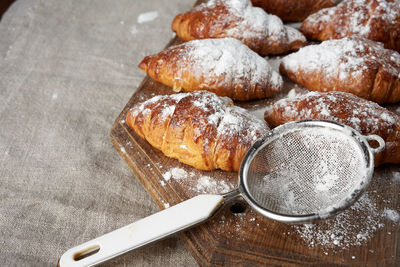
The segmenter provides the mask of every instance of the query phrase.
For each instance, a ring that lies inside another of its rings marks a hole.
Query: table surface
[[[109,134],[113,122],[145,76],[136,66],[145,55],[159,52],[173,36],[169,26],[175,14],[187,10],[194,4],[194,0],[145,0],[76,0],[72,1],[44,0],[17,0],[4,14],[0,22],[0,230],[0,261],[2,266],[55,266],[60,255],[69,248],[158,211],[156,206],[111,145]],[[117,266],[197,266],[196,262],[185,249],[179,239],[175,236],[121,257],[106,265]],[[142,13],[156,11],[158,16],[148,22],[149,17]]]

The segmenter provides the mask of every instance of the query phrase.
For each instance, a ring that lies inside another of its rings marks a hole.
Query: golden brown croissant
[[[196,40],[171,47],[155,55],[145,57],[138,66],[151,77],[156,80],[171,87],[176,91],[182,90],[186,92],[191,92],[197,90],[207,90],[215,93],[220,96],[227,96],[235,100],[245,100],[266,98],[281,90],[283,83],[282,78],[279,73],[275,72],[265,59],[261,57],[239,41],[232,38],[226,38],[222,39],[210,39]]]
[[[362,99],[349,93],[339,92],[330,92],[326,93],[314,92],[310,92],[306,94],[298,96],[295,95],[279,101],[274,104],[271,109],[265,111],[265,120],[272,126],[277,126],[286,122],[307,119],[323,119],[336,121],[349,126],[361,132],[363,135],[376,134],[382,137],[386,143],[386,147],[384,151],[375,156],[375,164],[392,163],[400,163],[400,116],[384,108],[373,102]]]
[[[352,93],[362,98],[379,103],[394,103],[400,101],[400,55],[398,52],[384,48],[380,43],[359,37],[350,37],[341,39],[325,41],[318,45],[311,45],[303,48],[298,51],[283,58],[280,67],[281,73],[289,77],[292,81],[300,84],[312,91],[342,91]]]
[[[174,19],[172,25],[172,30],[176,32],[178,37],[185,41],[197,39],[218,38],[230,37],[235,38],[241,41],[253,50],[262,55],[275,54],[283,53],[292,50],[296,50],[306,44],[306,39],[300,32],[293,28],[283,25],[282,21],[276,16],[265,13],[261,8],[253,7],[250,0],[210,0],[208,2],[195,7],[187,13],[177,15]]]
[[[321,9],[331,7],[336,5],[340,1],[336,0],[251,0],[254,6],[260,7],[264,9],[268,13],[276,15],[280,17],[284,21],[303,21],[306,17],[315,12]]]
[[[400,5],[397,1],[377,0],[355,0],[351,1],[344,1],[334,7],[322,10],[309,16],[303,23],[300,30],[305,34],[307,38],[318,40],[339,39],[348,36],[353,36],[358,35],[376,41],[384,43],[385,48],[400,50]]]
[[[213,93],[205,91],[197,91],[193,93],[183,93],[164,96],[156,96],[133,108],[127,113],[126,122],[137,134],[148,141],[151,145],[160,150],[166,155],[201,170],[209,170],[220,169],[228,171],[238,171],[242,160],[250,146],[268,130],[266,123],[262,120],[255,117],[242,108],[235,106],[229,98],[217,96]]]

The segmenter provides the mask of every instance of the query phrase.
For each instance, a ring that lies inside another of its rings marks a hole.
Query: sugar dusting
[[[158,122],[163,122],[169,119],[173,115],[176,108],[183,99],[193,105],[192,114],[199,114],[190,119],[194,129],[194,141],[201,137],[204,143],[205,150],[213,151],[219,145],[235,143],[239,144],[243,147],[249,147],[268,130],[267,124],[263,119],[259,119],[244,109],[234,105],[230,99],[225,97],[219,97],[213,93],[206,91],[196,91],[192,93],[183,93],[164,96],[156,96],[136,106],[130,110],[131,114],[135,117],[140,113],[147,116],[156,108],[161,108],[157,114],[153,114],[153,119],[157,117]],[[165,180],[169,180],[174,175],[180,176],[175,169],[174,173],[166,174]],[[190,150],[185,144],[182,139],[179,147],[183,150]],[[185,113],[178,116],[186,117]]]
[[[355,35],[363,36],[367,38],[373,37],[375,33],[383,23],[385,26],[385,30],[398,28],[398,21],[400,14],[400,7],[397,1],[390,2],[385,0],[354,0],[350,1],[345,1],[334,7],[321,10],[309,16],[304,23],[312,28],[316,25],[320,25],[319,30],[322,30],[333,22],[338,22],[334,24],[335,40],[346,36]],[[389,34],[387,31],[384,35]]]
[[[149,12],[141,13],[137,18],[137,23],[141,24],[152,21],[158,17],[158,12],[156,11],[151,11]]]
[[[182,168],[172,168],[164,172],[163,175],[164,179],[168,182],[174,181],[179,183],[183,183],[187,184],[189,181],[189,189],[197,194],[222,194],[231,191],[235,188],[234,184],[221,179],[217,179],[206,175],[199,175],[199,171],[187,171]]]
[[[183,62],[175,77],[176,81],[175,89],[179,90],[179,84],[187,71],[187,68],[191,69],[193,73],[199,80],[204,80],[200,83],[199,88],[205,87],[206,88],[211,84],[214,86],[218,85],[221,86],[225,84],[240,84],[247,83],[250,85],[245,88],[254,88],[257,84],[269,88],[273,91],[277,92],[281,89],[283,82],[282,78],[278,72],[273,70],[267,61],[251,50],[241,42],[232,38],[225,38],[221,39],[210,39],[196,40],[185,43],[170,49],[180,49],[184,61],[178,59],[177,62]]]
[[[352,196],[366,185],[366,172],[363,153],[351,137],[346,134],[323,128],[304,128],[281,137],[268,145],[268,159],[263,160],[263,165],[267,170],[262,182],[258,187],[249,189],[254,193],[256,200],[266,204],[269,209],[282,214],[299,215],[304,215],[317,213],[324,217],[334,210],[347,205]]]
[[[342,39],[325,41],[317,45],[312,45],[301,48],[298,52],[290,54],[282,59],[282,64],[285,69],[295,73],[301,71],[307,73],[321,73],[326,80],[336,80],[338,77],[340,81],[345,81],[351,79],[352,82],[363,82],[363,76],[372,68],[376,69],[381,68],[395,77],[400,77],[399,68],[400,70],[400,54],[392,50],[386,49],[379,43],[358,37],[348,37]],[[334,89],[342,83],[331,83],[329,90],[336,90]]]
[[[239,39],[243,38],[261,40],[268,39],[268,41],[272,43],[277,42],[283,45],[300,40],[305,42],[307,40],[300,32],[293,28],[284,25],[282,21],[279,17],[267,13],[262,9],[257,7],[253,7],[250,0],[211,0],[196,7],[195,10],[203,10],[208,12],[218,6],[225,6],[226,10],[230,13],[228,16],[224,14],[218,17],[222,24],[229,25],[233,25],[226,33],[226,37],[234,37]]]
[[[339,92],[329,92],[325,93],[315,92],[310,92],[306,94],[289,96],[276,102],[268,112],[273,112],[278,110],[282,110],[282,115],[287,121],[306,119],[320,119],[333,120],[350,126],[364,134],[380,134],[384,133],[387,135],[391,135],[400,119],[398,115],[384,108],[373,102],[359,98],[349,93]],[[347,114],[343,116],[339,114],[342,110],[346,110]],[[307,105],[300,105],[297,103],[304,103],[307,102]]]
[[[292,226],[297,234],[304,239],[309,247],[322,246],[329,248],[339,247],[343,249],[347,249],[353,246],[360,246],[374,235],[377,231],[385,226],[384,221],[384,217],[378,209],[376,204],[370,198],[369,193],[365,193],[359,200],[348,209],[332,218],[322,221],[318,224],[308,224]]]
[[[400,218],[400,214],[395,210],[391,209],[386,209],[383,211],[383,215],[390,220],[394,222],[398,222]]]
[[[169,181],[172,178],[176,180],[178,180],[186,178],[187,174],[185,170],[181,168],[173,168],[168,171],[166,171],[163,175],[163,177],[165,181]]]

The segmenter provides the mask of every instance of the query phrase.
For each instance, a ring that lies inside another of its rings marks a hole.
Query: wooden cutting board
[[[351,208],[333,218],[310,225],[290,225],[270,220],[256,213],[240,198],[224,207],[209,221],[180,234],[181,239],[189,251],[201,266],[254,266],[277,265],[293,266],[298,265],[341,265],[400,266],[400,224],[397,211],[400,211],[400,167],[396,165],[387,165],[376,169],[373,181],[364,197]],[[180,163],[176,160],[168,158],[137,135],[125,123],[125,117],[129,108],[156,95],[173,94],[171,89],[146,77],[117,118],[111,130],[111,141],[120,155],[127,163],[135,176],[141,183],[158,206],[162,209],[169,207],[202,193],[222,193],[233,189],[237,182],[237,174],[220,171],[200,171]],[[242,103],[236,103],[261,117],[264,108],[284,96],[294,86],[286,80],[283,92],[267,100]],[[181,42],[176,37],[167,46]],[[392,110],[400,109],[398,105],[388,107]]]

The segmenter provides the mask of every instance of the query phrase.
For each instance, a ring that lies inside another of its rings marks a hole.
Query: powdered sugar
[[[385,216],[385,217],[393,222],[398,222],[400,218],[400,214],[395,210],[391,209],[386,209],[384,210],[382,215]]]
[[[262,40],[267,38],[272,42],[280,42],[285,43],[300,40],[304,42],[306,41],[305,37],[298,31],[296,29],[285,26],[279,17],[268,14],[260,8],[252,6],[250,0],[211,0],[206,3],[198,6],[195,10],[200,10],[211,9],[221,5],[225,6],[227,10],[231,13],[231,17],[227,16],[226,20],[233,20],[231,21],[226,21],[225,25],[235,25],[226,32],[226,37],[245,38],[253,38]]]
[[[385,209],[383,213],[383,217],[384,216],[388,219],[394,222],[398,222],[400,219],[400,215],[396,210],[390,209]]]
[[[318,92],[310,92],[293,99],[283,99],[275,103],[274,109],[283,109],[283,116],[288,119],[309,119],[314,118],[338,121],[351,127],[365,134],[379,133],[385,129],[386,134],[391,134],[394,126],[400,119],[393,113],[373,102],[361,99],[349,93],[337,92],[320,93]],[[348,113],[346,117],[338,116],[337,112],[342,112],[336,107],[341,104]],[[308,104],[299,109],[296,103],[308,101]]]
[[[376,205],[371,199],[368,193],[365,193],[359,200],[348,209],[332,218],[322,221],[317,224],[306,224],[293,227],[298,234],[307,242],[308,246],[312,247],[321,245],[328,248],[339,247],[343,249],[349,248],[352,246],[360,246],[372,236],[374,235],[376,231],[384,226],[383,218]]]
[[[335,79],[355,81],[359,82],[363,80],[363,74],[373,68],[377,69],[380,67],[394,76],[398,76],[400,67],[400,54],[394,51],[383,48],[380,44],[361,38],[345,38],[338,40],[333,40],[325,41],[318,45],[312,45],[302,48],[297,52],[289,55],[282,59],[282,63],[284,68],[292,72],[302,71],[308,73],[320,73],[321,71],[326,80]],[[335,90],[336,86],[333,82],[328,90]]]
[[[158,12],[156,11],[152,11],[148,12],[142,13],[137,17],[137,23],[141,24],[144,23],[152,21],[158,17]]]
[[[253,85],[257,84],[265,84],[265,80],[274,91],[279,91],[283,82],[281,76],[271,68],[267,61],[251,50],[245,45],[236,39],[230,38],[223,39],[210,39],[196,40],[188,42],[183,45],[186,49],[187,53],[186,57],[189,62],[193,62],[190,67],[197,78],[203,78],[205,83],[232,83],[233,85],[243,83],[243,80]]]
[[[283,115],[287,118],[306,119],[316,118],[330,120],[335,120],[350,126],[359,131],[365,134],[377,133],[384,130],[389,134],[393,131],[394,126],[400,119],[393,113],[373,102],[361,99],[349,93],[337,92],[320,93],[318,92],[310,92],[292,99],[283,99],[275,103],[274,108],[279,109],[284,109]],[[348,113],[346,117],[340,116],[337,113],[341,111],[336,107],[339,105],[343,105]],[[308,105],[300,109],[298,107],[296,103],[303,101],[307,101]]]
[[[359,35],[368,38],[375,38],[376,32],[381,25],[385,25],[384,30],[393,29],[398,29],[398,20],[400,16],[400,7],[398,3],[381,0],[354,0],[352,1],[344,1],[335,7],[324,9],[311,15],[306,19],[305,23],[313,27],[313,25],[320,25],[319,31],[323,29],[325,25],[330,25],[330,23],[335,22],[334,26],[335,38],[336,39],[352,35]],[[320,26],[322,22],[324,26]]]
[[[197,194],[221,194],[226,193],[232,191],[235,187],[233,183],[220,179],[216,179],[212,177],[205,175],[200,174],[196,171],[187,171],[182,168],[172,168],[164,173],[163,176],[169,183],[173,180],[179,183],[183,183],[188,186],[190,190]]]
[[[398,172],[394,171],[392,175],[393,175],[392,180],[396,182],[400,182],[400,171],[396,171]]]
[[[253,144],[256,140],[266,133],[268,128],[264,120],[258,118],[244,109],[236,106],[232,106],[227,108],[221,119],[220,123],[217,130],[217,139],[229,139],[236,138],[238,143],[242,145],[249,145]]]
[[[156,107],[160,107],[160,113],[153,116],[158,116],[160,122],[170,119],[182,99],[190,99],[190,101],[196,109],[191,110],[193,114],[198,114],[198,116],[193,116],[192,121],[193,125],[196,125],[194,138],[203,137],[205,144],[212,146],[213,143],[233,141],[233,138],[241,145],[246,147],[250,146],[253,142],[262,136],[268,129],[265,121],[256,117],[244,109],[233,105],[232,101],[228,98],[224,97],[218,97],[213,93],[205,91],[197,91],[193,93],[183,93],[166,96],[156,96],[140,104],[132,110],[132,115],[137,116],[140,112],[149,113]],[[206,131],[210,132],[210,126],[214,127],[216,135],[209,136],[204,134]],[[181,148],[188,149],[186,145],[182,143]]]
[[[197,192],[201,193],[214,194],[219,194],[226,193],[232,190],[233,188],[232,184],[228,184],[223,180],[216,180],[208,176],[202,176],[198,179],[196,187]]]

